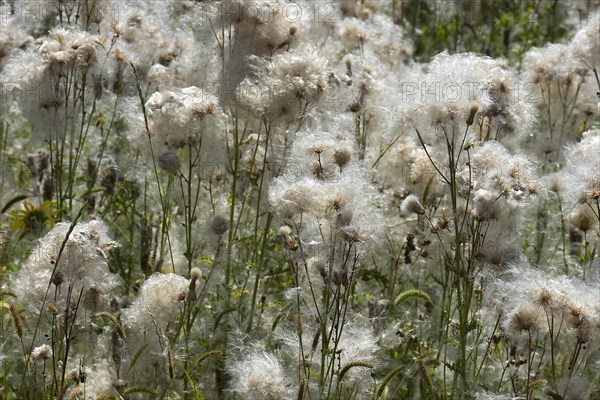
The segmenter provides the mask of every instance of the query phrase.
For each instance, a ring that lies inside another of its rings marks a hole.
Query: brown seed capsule
[[[476,103],[471,103],[470,108],[469,115],[466,122],[467,126],[471,126],[473,124],[474,120],[476,114],[479,109],[479,105]]]
[[[61,284],[64,280],[64,275],[61,269],[59,268],[57,268],[53,273],[51,278],[51,282],[56,286],[60,286]]]
[[[294,251],[298,250],[299,246],[299,241],[297,237],[293,236],[288,236],[284,239],[286,239],[286,246],[290,251]]]
[[[346,166],[351,159],[351,154],[348,148],[340,148],[335,150],[334,155],[334,160],[336,164],[340,168],[340,172],[344,166]]]

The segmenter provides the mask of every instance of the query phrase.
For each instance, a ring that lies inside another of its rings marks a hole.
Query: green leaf
[[[185,369],[184,369],[182,364],[179,361],[180,366],[182,369],[190,384],[194,390],[196,396],[196,400],[205,400],[204,396],[202,394],[197,386],[193,380],[189,375]]]
[[[133,357],[129,367],[128,372],[134,367],[137,361],[141,355],[149,346],[150,345],[146,343],[135,353]]]
[[[21,195],[14,198],[7,202],[5,206],[2,208],[1,213],[5,213],[11,206],[20,201],[24,200],[28,198],[29,197],[25,195]]]

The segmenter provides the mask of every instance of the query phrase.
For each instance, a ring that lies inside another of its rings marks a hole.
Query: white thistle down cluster
[[[148,278],[140,288],[139,294],[130,306],[124,312],[123,319],[126,327],[138,333],[150,330],[151,332],[157,326],[161,329],[165,328],[168,322],[178,315],[189,288],[190,282],[189,280],[179,275],[170,273],[168,274],[157,273]]]
[[[159,167],[172,174],[177,173],[181,167],[181,163],[177,153],[177,149],[188,148],[201,149],[203,155],[211,154],[210,161],[215,163],[223,159],[223,155],[219,156],[222,151],[219,139],[224,138],[217,133],[222,132],[224,117],[217,98],[197,87],[191,87],[181,88],[156,92],[150,96],[146,104],[148,112],[149,126],[153,149]],[[139,134],[139,142],[144,143],[147,150],[147,160],[152,160],[149,141],[144,127],[140,127]]]
[[[518,344],[523,345],[523,341],[518,341],[520,335],[528,333],[553,334],[556,341],[558,336],[567,343],[571,342],[584,344],[588,346],[597,347],[597,340],[600,335],[600,302],[599,297],[600,289],[599,282],[595,281],[586,282],[579,279],[553,273],[544,272],[522,264],[514,264],[498,279],[491,284],[490,298],[502,314],[502,329],[513,338]]]
[[[488,392],[479,392],[475,394],[475,400],[522,400],[522,397],[516,397],[508,395],[492,394],[494,393]]]
[[[294,228],[294,235],[298,235],[307,254],[319,252],[324,256],[337,237],[360,246],[372,242],[381,227],[374,204],[374,190],[370,186],[354,149],[353,140],[344,132],[332,133],[319,131],[317,127],[314,132],[300,132],[291,149],[284,174],[275,178],[270,190],[270,202],[275,212],[283,222]]]
[[[114,390],[114,386],[113,373],[110,361],[105,357],[99,356],[88,365],[75,367],[67,371],[67,376],[73,381],[79,383],[68,391],[68,396],[74,398],[95,399]],[[77,360],[70,360],[69,365],[77,366]],[[98,350],[98,355],[107,353]],[[101,349],[105,351],[108,349]]]
[[[557,22],[541,39],[530,2],[504,2],[489,26],[468,25],[490,2],[342,0],[197,0],[118,2],[113,0],[0,0],[0,228],[1,276],[6,268],[10,282],[0,284],[0,397],[87,399],[187,397],[219,399],[473,398],[482,400],[597,398],[600,335],[600,0],[553,2]],[[72,226],[62,221],[37,241],[25,262],[9,252],[54,222],[55,215],[84,220]],[[454,47],[433,56],[428,45],[443,46],[435,37],[456,41]],[[477,53],[460,53],[473,34]],[[538,40],[562,36],[568,41],[545,45]],[[26,198],[39,206],[13,212]],[[505,18],[504,3],[510,3],[515,21]],[[506,54],[510,59],[479,54]]]
[[[596,128],[583,133],[583,137],[581,141],[568,147],[566,152],[567,166],[554,177],[559,180],[560,195],[565,199],[565,210],[569,212],[571,223],[581,231],[586,232],[597,229],[600,222],[600,165],[598,161],[598,149],[600,149],[600,129]]]
[[[491,140],[500,140],[517,136],[525,131],[531,121],[531,106],[525,97],[519,91],[517,76],[504,61],[470,54],[453,54],[441,53],[435,57],[427,67],[427,72],[417,94],[407,92],[404,107],[404,128],[408,134],[415,136],[415,129],[419,130],[427,144],[439,144],[445,148],[447,139],[458,147],[464,137],[466,128],[471,125],[467,138],[470,143]]]
[[[232,359],[228,361],[227,367],[227,371],[232,380],[232,391],[244,396],[244,398],[251,400],[285,400],[295,398],[292,388],[292,382],[275,354],[259,350],[253,350],[248,354],[244,354],[238,359]]]
[[[283,120],[288,123],[294,123],[311,106],[317,103],[324,94],[327,84],[325,67],[328,63],[313,46],[303,45],[281,54],[277,54],[268,60],[251,56],[247,61],[251,67],[243,81],[238,86],[236,90],[235,103],[238,108],[258,118],[265,118],[271,121]]]
[[[196,87],[190,87],[156,92],[150,96],[146,104],[150,123],[150,130],[160,137],[169,149],[178,149],[199,140],[199,135],[205,132],[218,131],[220,118],[223,118],[218,99],[214,96]]]
[[[550,44],[542,48],[534,48],[525,53],[523,61],[524,69],[522,74],[523,86],[530,89],[531,99],[535,101],[537,112],[536,134],[528,139],[533,142],[535,153],[541,158],[549,154],[555,159],[564,145],[576,141],[580,132],[590,127],[592,117],[599,112],[597,97],[598,86],[597,75],[600,68],[599,46],[600,38],[600,14],[595,13],[590,16],[585,24],[569,43]]]
[[[49,25],[55,24],[63,26],[71,26],[76,27],[82,30],[96,30],[101,27],[113,23],[110,17],[114,16],[114,0],[107,0],[101,3],[91,5],[82,0],[76,0],[64,3],[57,3],[52,0],[41,0],[33,8],[27,0],[16,0],[9,3],[4,3],[5,20],[14,21],[23,29],[33,36],[37,37],[46,33]]]
[[[397,67],[412,55],[413,50],[410,42],[406,40],[403,30],[398,26],[388,17],[379,13],[374,13],[368,18],[363,17],[359,18],[353,17],[343,19],[339,25],[339,34],[344,44],[350,49],[362,51],[363,57],[367,60],[376,60],[390,67]],[[399,70],[390,68],[390,72]]]
[[[225,29],[234,28],[236,33],[236,40],[231,44],[231,48],[226,49],[229,56],[225,73],[227,87],[235,89],[249,71],[248,59],[252,56],[257,57],[268,57],[277,52],[282,52],[294,45],[297,27],[284,16],[283,11],[285,3],[281,0],[271,1],[263,0],[248,2],[241,0],[216,2],[213,12],[216,14],[212,17],[220,24],[219,29]]]
[[[59,223],[45,236],[41,238],[20,270],[12,280],[12,284],[17,297],[29,310],[38,312],[44,302],[53,301],[59,311],[68,306],[67,300],[76,302],[81,291],[83,306],[92,311],[106,310],[114,295],[113,291],[122,282],[119,276],[110,272],[107,260],[107,253],[119,245],[109,237],[108,228],[104,222],[95,220],[85,223],[77,223],[69,235],[71,223]]]
[[[89,74],[90,78],[101,73],[100,61],[103,57],[102,50],[106,43],[106,39],[99,35],[94,35],[86,31],[82,31],[75,27],[69,28],[56,28],[49,32],[47,36],[42,37],[18,50],[13,51],[12,56],[6,63],[0,77],[8,94],[6,104],[1,105],[6,109],[10,107],[19,112],[24,120],[29,122],[36,129],[43,130],[51,120],[56,124],[57,134],[62,134],[66,122],[63,115],[57,115],[56,111],[64,108],[72,88],[64,78],[75,79]]]
[[[14,50],[25,46],[33,41],[33,37],[29,36],[23,28],[17,24],[16,24],[11,19],[5,18],[2,31],[0,34],[0,72],[4,66],[4,62],[6,58],[10,58],[11,54]]]
[[[520,244],[517,239],[518,224],[521,220],[521,210],[531,203],[541,191],[541,185],[537,176],[537,165],[533,163],[526,157],[510,154],[508,150],[498,142],[490,141],[474,148],[469,162],[470,167],[463,170],[460,177],[464,184],[461,194],[466,198],[470,198],[466,191],[472,192],[471,204],[463,206],[469,207],[469,212],[473,219],[486,226],[485,243],[476,251],[477,256],[490,263],[500,265],[518,260],[520,256]]]
[[[480,312],[480,320],[488,319],[485,329],[491,340],[502,340],[510,350],[505,353],[505,366],[501,368],[491,367],[481,372],[485,379],[496,380],[504,373],[509,373],[516,378],[525,379],[536,372],[547,355],[537,351],[537,345],[540,341],[553,340],[555,348],[572,348],[577,349],[563,367],[554,364],[551,376],[553,382],[545,388],[546,392],[563,396],[575,396],[566,398],[588,398],[592,388],[585,376],[585,372],[595,363],[593,354],[598,350],[597,341],[600,334],[600,288],[598,279],[585,281],[561,274],[556,268],[537,269],[523,262],[510,265],[503,273],[491,277],[485,291],[484,300],[487,305]],[[493,394],[488,392],[480,394],[481,398],[511,398],[504,394]]]
[[[360,396],[367,396],[372,368],[377,367],[381,362],[380,353],[381,349],[379,345],[381,337],[375,335],[370,321],[358,315],[353,314],[348,316],[348,320],[342,330],[333,330],[333,337],[338,337],[337,349],[338,353],[334,363],[342,368],[355,363],[370,364],[370,367],[361,367],[351,368],[342,376],[337,377],[338,382],[358,388]],[[282,327],[277,329],[274,336],[283,344],[280,359],[294,359],[301,351],[304,346],[306,356],[315,371],[332,367],[331,360],[322,353],[321,345],[315,346],[315,338],[319,338],[319,332],[320,326],[315,327],[307,323],[302,326],[301,336],[290,327]],[[318,387],[313,383],[312,391],[318,392]]]
[[[578,31],[570,42],[572,49],[572,54],[582,62],[589,68],[598,68],[600,65],[600,13],[594,13],[589,16],[584,26]]]

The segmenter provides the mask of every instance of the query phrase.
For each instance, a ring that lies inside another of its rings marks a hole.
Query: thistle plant
[[[0,1],[0,397],[4,399],[339,399],[596,399],[599,395],[600,262],[599,97],[599,2],[413,1],[347,0],[340,2],[266,0],[154,1]]]

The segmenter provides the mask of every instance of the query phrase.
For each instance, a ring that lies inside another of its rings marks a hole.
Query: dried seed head
[[[332,198],[328,201],[328,205],[327,207],[328,211],[332,212],[335,214],[339,213],[343,208],[344,207],[346,202],[345,201],[342,197],[337,196]]]
[[[547,187],[551,191],[555,193],[561,193],[564,189],[564,185],[562,181],[555,176],[552,176],[550,180]]]
[[[421,215],[425,214],[425,210],[421,204],[417,196],[411,194],[404,199],[401,205],[401,210],[403,214],[407,215],[411,213],[415,213],[416,214]]]
[[[538,183],[532,182],[534,183],[529,183],[525,185],[525,187],[527,191],[530,195],[535,195],[539,193],[541,189],[541,185]]]
[[[353,62],[353,58],[351,54],[348,54],[344,59],[346,66],[351,66]]]
[[[199,285],[199,280],[202,275],[201,268],[195,267],[190,270],[190,279],[188,287],[188,300],[192,305],[196,301],[197,297],[196,293],[196,289]]]
[[[221,235],[226,232],[229,228],[229,223],[227,219],[221,216],[217,215],[212,219],[211,226],[211,231],[217,235]]]
[[[510,321],[510,326],[514,331],[519,332],[525,331],[530,332],[535,332],[539,331],[541,327],[540,318],[540,313],[538,308],[530,304],[526,304],[519,307],[512,317]]]
[[[339,229],[339,231],[342,238],[343,239],[349,243],[360,242],[362,241],[361,235],[359,231],[356,227],[350,226],[345,226]]]
[[[590,212],[588,208],[584,208],[576,211],[571,217],[571,223],[577,228],[583,232],[586,233],[592,228],[597,221],[594,216],[592,212]]]
[[[329,276],[328,272],[324,263],[318,263],[316,266],[317,270],[323,279],[326,284],[329,280]]]
[[[299,241],[297,237],[293,236],[289,236],[285,237],[285,244],[286,248],[290,250],[290,251],[294,251],[298,250],[299,246]]]
[[[362,106],[359,102],[355,102],[347,106],[347,111],[353,112],[355,113],[361,111],[362,107]]]
[[[83,390],[79,385],[71,390],[69,397],[69,400],[77,400],[83,396],[84,395],[84,391]]]
[[[348,272],[345,270],[337,270],[333,272],[332,282],[337,286],[342,286],[347,287],[349,282],[348,281]]]
[[[578,317],[581,315],[582,311],[582,307],[578,306],[571,305],[567,306],[567,311],[570,315],[574,317]]]
[[[50,358],[52,354],[52,348],[48,345],[42,345],[37,347],[36,347],[32,350],[31,354],[31,358],[35,360],[46,360]]]
[[[97,311],[101,304],[101,294],[100,290],[92,286],[86,293],[83,300],[83,304],[85,308],[93,311]]]
[[[158,159],[158,166],[165,171],[171,174],[177,174],[181,168],[181,163],[175,151],[169,150],[160,155]]]
[[[479,109],[479,104],[475,103],[471,103],[470,106],[469,115],[466,122],[467,126],[471,126],[473,124],[474,120],[476,114]]]
[[[443,230],[447,228],[448,228],[450,221],[449,215],[447,213],[443,212],[437,219],[435,227],[438,230]]]
[[[334,158],[335,164],[339,167],[341,171],[344,166],[346,166],[351,159],[351,154],[349,149],[345,147],[341,148],[339,148],[335,150],[334,154]]]
[[[547,288],[542,288],[544,289],[541,289],[536,298],[536,302],[540,307],[544,308],[548,307],[552,307],[553,301],[554,301],[552,292]]]
[[[316,154],[321,154],[325,149],[325,145],[323,144],[317,144],[311,147],[310,148],[310,152],[312,152]]]
[[[219,182],[223,180],[225,176],[225,174],[222,170],[218,170],[213,173],[212,178],[215,182]]]
[[[290,235],[290,234],[292,230],[290,226],[286,225],[283,225],[279,227],[279,235],[284,236],[284,237]]]
[[[64,273],[63,273],[61,268],[59,266],[53,273],[51,278],[51,282],[56,286],[60,286],[61,284],[64,280]]]

